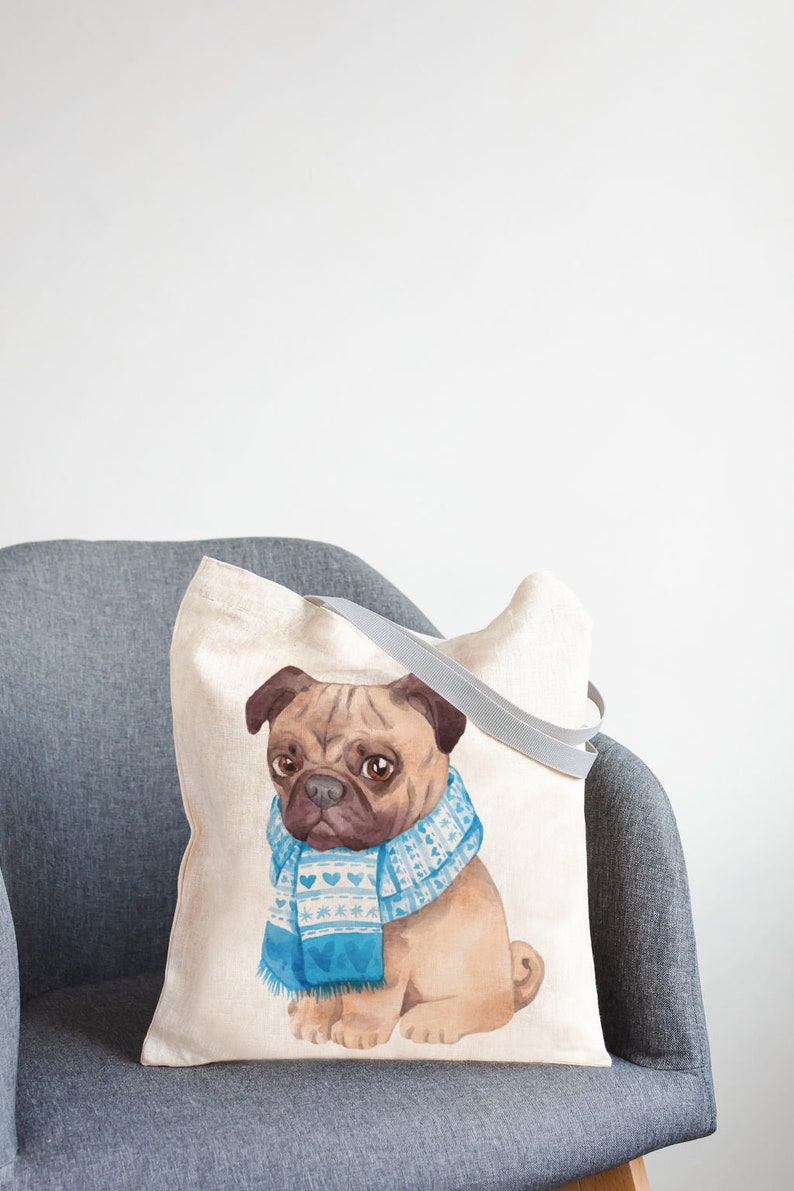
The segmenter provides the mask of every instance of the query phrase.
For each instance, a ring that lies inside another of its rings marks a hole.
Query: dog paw
[[[330,1027],[322,1025],[301,1022],[293,1019],[290,1023],[291,1032],[296,1039],[317,1044],[327,1043],[330,1039]]]
[[[401,1021],[400,1032],[405,1038],[417,1043],[438,1044],[453,1044],[459,1041],[465,1032],[454,1022],[443,1018],[429,1006],[420,1005],[409,1011]]]
[[[316,1001],[311,998],[305,998],[300,1001],[293,1001],[288,1005],[289,1023],[292,1034],[297,1040],[318,1044],[326,1043],[330,1040],[332,1024],[340,1010],[340,1000]]]
[[[331,1040],[350,1049],[368,1049],[386,1043],[390,1038],[394,1025],[394,1021],[386,1022],[364,1014],[352,1014],[339,1020],[331,1027]]]

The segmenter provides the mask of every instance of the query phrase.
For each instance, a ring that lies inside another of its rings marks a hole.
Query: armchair
[[[302,539],[246,538],[185,542],[36,541],[0,551],[0,1185],[29,1191],[266,1188],[318,1191],[517,1189],[642,1187],[641,1154],[714,1131],[714,1102],[685,867],[672,810],[659,783],[637,756],[604,734],[594,742],[601,753],[586,783],[591,925],[601,1016],[613,1067],[373,1061],[236,1062],[181,1069],[145,1068],[137,1059],[161,987],[181,859],[188,836],[173,753],[168,673],[170,636],[181,597],[204,553],[257,572],[299,591],[345,596],[424,633],[438,632],[412,603],[367,564],[339,547]]]

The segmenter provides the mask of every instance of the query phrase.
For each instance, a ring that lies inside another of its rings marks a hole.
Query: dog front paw
[[[298,1040],[319,1044],[327,1043],[330,1039],[332,1026],[341,1009],[341,1002],[339,998],[327,1000],[318,1000],[309,996],[289,1003],[288,1010],[290,1017],[290,1027],[293,1034]]]
[[[386,1043],[390,1038],[396,1019],[387,1022],[369,1015],[358,1013],[340,1017],[331,1028],[331,1040],[350,1049],[368,1049]]]

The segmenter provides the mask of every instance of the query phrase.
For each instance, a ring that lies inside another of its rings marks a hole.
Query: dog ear
[[[387,686],[396,702],[406,701],[428,719],[435,732],[437,745],[440,751],[449,754],[462,736],[467,722],[465,715],[411,672]]]
[[[246,705],[246,721],[249,733],[257,734],[265,721],[273,722],[276,717],[295,697],[299,693],[313,684],[315,680],[300,668],[287,665],[274,674],[248,698]]]

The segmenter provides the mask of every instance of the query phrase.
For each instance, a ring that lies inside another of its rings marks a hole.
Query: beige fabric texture
[[[253,736],[246,727],[245,706],[250,695],[283,665],[298,666],[323,683],[386,684],[406,671],[342,617],[261,576],[205,556],[182,599],[171,646],[171,687],[175,746],[184,807],[192,830],[179,873],[177,901],[162,992],[142,1050],[142,1064],[180,1066],[244,1059],[375,1059],[468,1060],[610,1065],[599,1018],[588,919],[583,780],[563,775],[529,759],[469,723],[449,759],[461,774],[485,832],[479,855],[499,890],[511,940],[525,940],[543,956],[546,974],[536,997],[500,1028],[468,1034],[455,1043],[419,1042],[402,1036],[398,1023],[387,1042],[361,1051],[329,1040],[320,1045],[295,1038],[291,1031],[286,998],[270,991],[256,974],[271,895],[266,824],[275,789],[267,762],[268,725]],[[574,594],[547,570],[525,577],[505,609],[483,628],[442,642],[425,637],[512,702],[541,718],[572,728],[586,725],[592,622]]]

